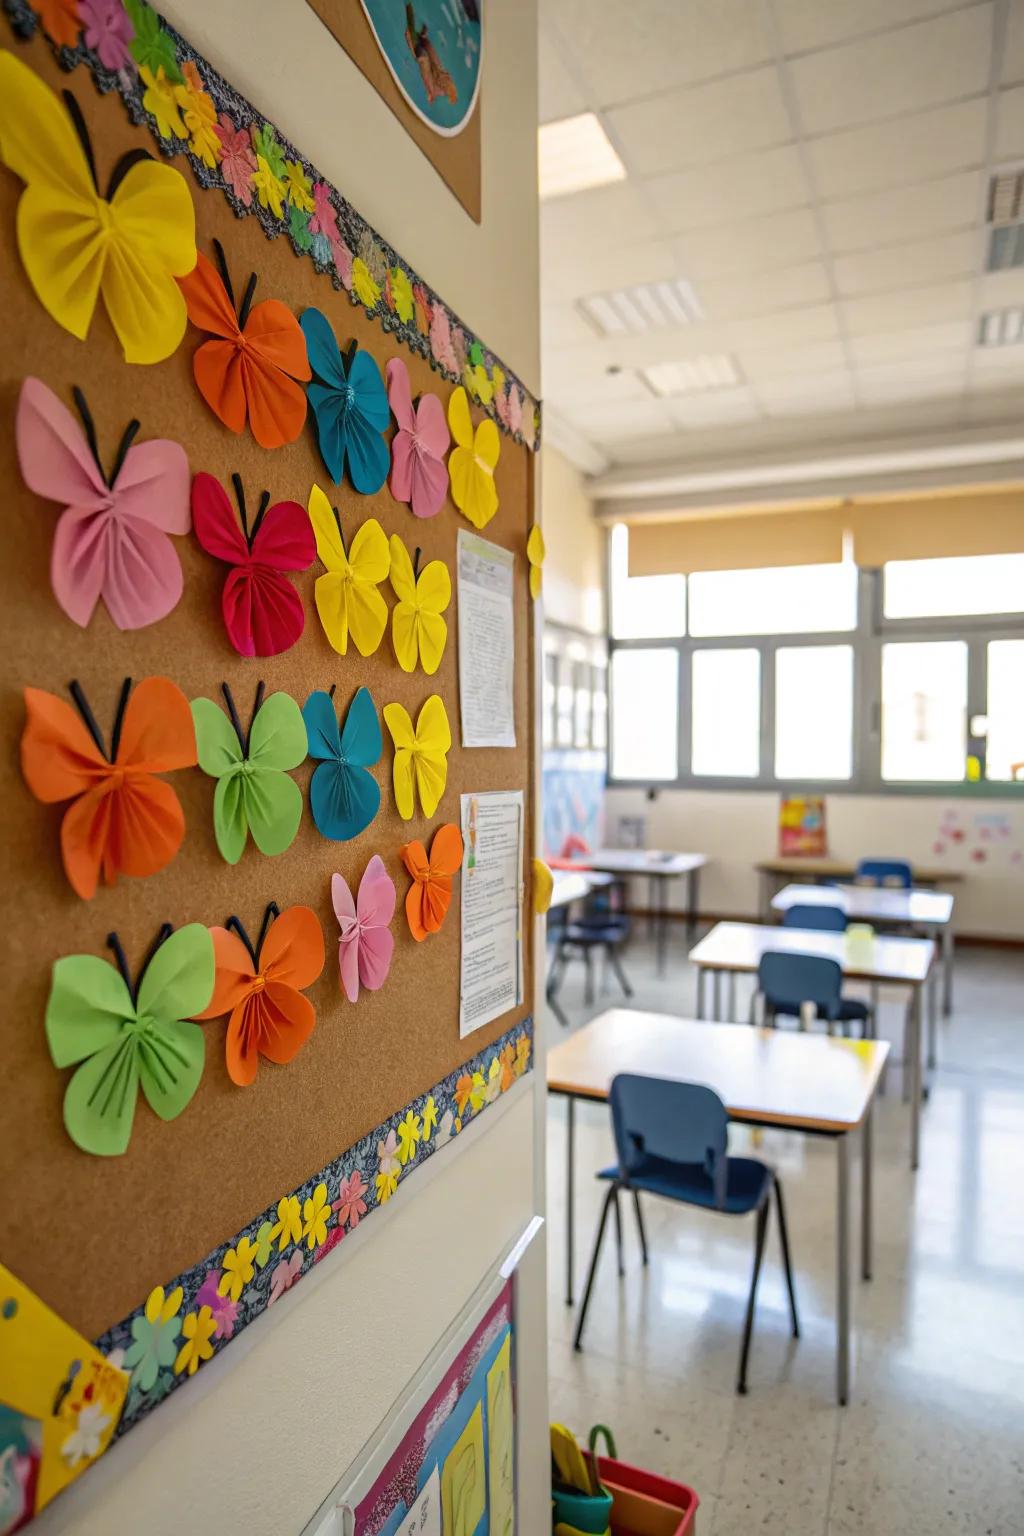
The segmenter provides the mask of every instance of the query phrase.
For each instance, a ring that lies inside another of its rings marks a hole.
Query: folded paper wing
[[[401,856],[413,883],[406,896],[406,914],[411,934],[418,942],[439,931],[451,902],[453,877],[461,868],[463,857],[463,840],[459,829],[452,824],[445,824],[435,832],[429,859],[423,844],[417,840],[401,848]]]

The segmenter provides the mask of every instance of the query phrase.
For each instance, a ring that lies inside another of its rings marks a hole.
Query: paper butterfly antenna
[[[258,273],[251,271],[240,308],[238,308],[237,317],[239,329],[243,332],[249,316],[258,280]],[[236,308],[236,302],[224,250],[220,240],[214,237],[212,241],[220,274],[232,306]]]
[[[72,395],[82,420],[88,444],[100,476],[108,487],[114,488],[125,462],[129,449],[139,430],[141,424],[138,418],[133,418],[128,424],[122,436],[109,476],[105,472],[100,454],[94,420],[83,392],[77,385],[72,387]]]
[[[277,902],[271,902],[266,907],[257,942],[253,943],[239,917],[233,914],[227,918],[224,925],[226,930],[235,930],[251,958],[254,972],[258,972],[260,957],[266,937],[272,921],[281,914]]]
[[[112,727],[110,747],[107,748],[103,735],[81,684],[75,679],[69,683],[68,690],[85,725],[99,753],[113,766],[116,760],[128,701],[133,681],[127,676],[123,681]]]
[[[154,938],[138,971],[136,978],[133,980],[127,958],[117,931],[108,934],[106,942],[115,957],[120,974],[124,982],[133,1005],[137,1005],[138,991],[142,979],[151,961],[162,944],[170,937],[174,930],[171,923],[165,922],[160,928]]]

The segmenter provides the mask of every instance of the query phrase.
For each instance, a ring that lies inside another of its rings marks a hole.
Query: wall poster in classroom
[[[817,795],[782,796],[779,814],[779,856],[821,857],[827,854],[825,797]]]
[[[459,678],[463,747],[514,747],[516,743],[514,711],[515,683],[514,558],[508,550],[460,529],[457,543]]]
[[[463,845],[460,1004],[460,1030],[463,1038],[519,1005],[523,995],[523,922],[524,797],[521,790],[461,795]]]

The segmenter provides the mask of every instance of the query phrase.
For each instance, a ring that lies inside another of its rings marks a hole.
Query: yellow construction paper
[[[445,790],[447,773],[446,753],[451,748],[451,733],[443,701],[436,693],[427,699],[420,710],[415,729],[405,707],[395,702],[384,706],[383,714],[394,744],[393,782],[396,806],[401,817],[408,821],[414,814],[415,790],[425,817],[432,817]]]
[[[550,907],[554,885],[552,872],[543,860],[535,856],[532,860],[533,894],[533,902],[534,910],[537,915],[543,915],[547,913]]]
[[[465,1428],[446,1459],[442,1472],[442,1511],[444,1536],[474,1536],[486,1506],[482,1405],[478,1403]]]
[[[23,1419],[23,1431],[39,1460],[34,1509],[23,1513],[37,1513],[105,1451],[120,1419],[129,1384],[129,1374],[114,1366],[82,1336],[65,1323],[9,1271],[0,1264],[0,1403]]]
[[[398,602],[392,613],[392,637],[396,658],[404,672],[413,672],[419,659],[426,674],[433,675],[437,670],[444,652],[447,636],[447,624],[442,616],[451,600],[451,582],[447,566],[440,560],[431,560],[416,577],[406,546],[398,535],[392,535],[390,541],[390,580]]]
[[[327,570],[315,582],[315,602],[324,631],[335,652],[346,655],[349,635],[364,658],[374,653],[379,645],[387,624],[388,609],[377,587],[389,574],[390,558],[387,537],[378,521],[372,518],[363,523],[354,536],[346,553],[339,525],[328,498],[318,485],[313,484],[308,501],[308,510],[316,540],[318,556]]]
[[[494,471],[500,455],[500,437],[495,423],[489,419],[479,422],[474,434],[466,390],[460,385],[450,397],[448,407],[449,426],[456,445],[450,454],[448,464],[452,497],[456,506],[477,529],[482,529],[494,515],[498,506],[498,495],[494,480]]]
[[[100,294],[128,363],[156,363],[174,353],[188,324],[185,302],[174,277],[187,275],[196,264],[194,207],[186,181],[174,167],[148,160],[136,164],[124,175],[109,201],[99,194],[68,112],[50,88],[24,63],[5,50],[0,53],[0,157],[26,184],[17,208],[17,239],[23,265],[38,298],[53,318],[81,341],[86,338]]]
[[[488,1483],[489,1489],[489,1536],[513,1536],[515,1525],[514,1502],[514,1439],[511,1370],[511,1334],[508,1333],[487,1376]]]
[[[542,568],[546,553],[544,539],[539,525],[535,524],[531,528],[527,542],[527,556],[529,564],[529,586],[531,597],[535,600],[539,598],[542,588]]]

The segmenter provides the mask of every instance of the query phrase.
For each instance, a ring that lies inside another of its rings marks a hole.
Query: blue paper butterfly
[[[317,690],[310,695],[302,711],[307,733],[309,755],[318,761],[310,784],[310,803],[314,821],[322,836],[333,841],[344,841],[355,837],[371,823],[379,810],[381,798],[380,787],[368,769],[380,759],[383,750],[382,731],[372,698],[366,687],[359,687],[349,707],[343,731],[339,730],[339,722],[331,694]]]
[[[375,494],[384,483],[390,466],[390,449],[382,434],[389,425],[390,414],[385,385],[376,361],[354,342],[343,358],[329,322],[319,310],[306,308],[300,322],[306,341],[309,362],[316,379],[307,386],[307,396],[315,418],[320,452],[333,482],[341,483],[347,459],[349,474],[354,488],[362,494]]]

